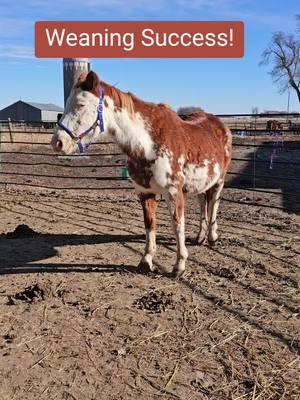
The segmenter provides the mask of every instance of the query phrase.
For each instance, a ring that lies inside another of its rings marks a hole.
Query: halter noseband
[[[61,122],[58,122],[57,125],[61,128],[71,137],[73,141],[75,141],[78,146],[80,153],[84,153],[84,146],[81,141],[82,139],[98,126],[99,126],[100,130],[100,134],[104,132],[103,108],[103,90],[101,86],[100,85],[99,94],[99,104],[97,110],[97,118],[93,125],[89,128],[79,135],[77,136],[68,128]]]

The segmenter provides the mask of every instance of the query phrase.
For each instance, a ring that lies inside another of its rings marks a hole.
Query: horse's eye
[[[78,108],[81,109],[86,105],[83,104],[78,104]]]

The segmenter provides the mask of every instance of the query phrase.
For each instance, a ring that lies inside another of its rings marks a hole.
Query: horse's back
[[[230,129],[215,115],[204,112],[198,112],[190,115],[186,120],[182,122],[188,146],[193,153],[198,152],[205,154],[210,158],[224,159],[225,162],[231,155],[231,147],[232,141]]]
[[[198,112],[190,114],[184,122],[185,125],[195,127],[198,131],[198,135],[204,135],[210,132],[212,132],[221,136],[227,137],[229,129],[226,126],[218,117],[212,114],[204,112]]]
[[[202,112],[198,112],[190,115],[183,123],[187,143],[186,162],[183,170],[185,179],[185,191],[189,193],[201,193],[206,191],[217,183],[224,180],[230,162],[231,154],[231,132],[221,120],[212,114]]]

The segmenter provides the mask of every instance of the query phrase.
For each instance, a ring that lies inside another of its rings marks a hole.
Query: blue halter
[[[85,148],[81,140],[98,126],[99,126],[100,130],[100,134],[104,132],[103,108],[103,90],[101,86],[100,85],[99,94],[99,104],[97,110],[97,118],[94,124],[89,128],[78,136],[77,136],[68,128],[61,122],[58,122],[57,125],[61,128],[75,141],[78,146],[80,153],[83,153]]]

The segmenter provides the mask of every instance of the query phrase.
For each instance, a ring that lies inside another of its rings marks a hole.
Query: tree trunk
[[[286,67],[287,74],[288,72],[290,86],[296,91],[299,103],[300,103],[300,88],[296,83],[293,75],[289,67]]]

